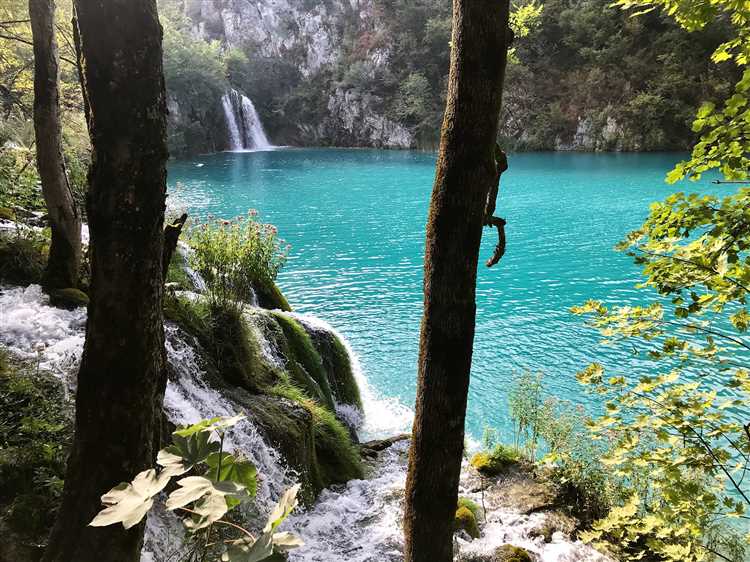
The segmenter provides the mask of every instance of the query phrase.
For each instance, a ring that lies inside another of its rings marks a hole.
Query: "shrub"
[[[251,301],[254,294],[254,286],[272,284],[286,260],[288,249],[278,237],[274,226],[257,222],[255,212],[251,211],[247,217],[239,217],[233,220],[213,220],[193,228],[189,232],[189,244],[194,250],[189,257],[190,266],[203,277],[207,285],[206,294],[210,308],[226,310],[243,308],[241,303]]]
[[[481,475],[491,477],[496,476],[506,471],[521,460],[521,455],[516,451],[509,447],[499,444],[491,451],[486,451],[477,453],[471,458],[470,463]]]
[[[31,229],[19,229],[13,234],[6,236],[0,235],[0,283],[7,283],[21,285],[37,284],[41,283],[46,264],[49,242],[47,237],[44,233]]]

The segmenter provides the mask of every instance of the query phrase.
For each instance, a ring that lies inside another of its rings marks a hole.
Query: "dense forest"
[[[252,99],[273,144],[436,148],[445,97],[450,37],[450,5],[434,0],[373,0],[353,6],[336,0],[316,4],[294,1],[272,10],[262,2],[258,11],[239,1],[193,2],[189,0],[160,0],[164,38],[164,68],[169,98],[169,144],[172,155],[204,153],[228,148],[227,126],[220,99],[232,87]],[[693,112],[700,103],[725,97],[737,77],[732,65],[712,66],[708,56],[728,36],[727,26],[718,21],[699,35],[691,35],[668,17],[657,12],[636,19],[603,0],[552,0],[514,4],[511,22],[516,36],[508,70],[501,136],[506,147],[516,150],[644,150],[687,149],[694,138],[690,130]],[[23,122],[29,111],[31,53],[25,24],[5,24],[5,34],[22,40],[4,46],[1,75],[4,110]],[[66,15],[58,15],[62,48],[67,52],[62,63],[63,98],[69,115],[67,140],[73,153],[85,142],[72,55],[72,38]],[[3,138],[28,147],[28,133],[5,126]],[[15,21],[22,5],[4,7],[5,21]]]

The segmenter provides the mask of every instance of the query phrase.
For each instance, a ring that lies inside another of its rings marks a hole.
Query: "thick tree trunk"
[[[162,267],[166,171],[166,110],[162,63],[161,33],[155,0],[76,0],[86,92],[91,111],[89,124],[93,149],[88,207],[92,277],[85,346],[77,385],[75,437],[68,466],[63,500],[44,560],[48,562],[135,562],[139,559],[143,538],[144,524],[127,531],[118,525],[98,529],[86,526],[100,509],[100,496],[118,483],[130,480],[140,471],[153,466],[160,423],[160,413],[166,381],[162,303],[163,292]]]
[[[77,287],[81,254],[81,221],[68,180],[62,150],[61,122],[60,118],[58,81],[59,77],[57,45],[55,35],[55,0],[29,0],[29,10],[33,39],[34,63],[34,123],[37,154],[37,166],[40,176],[51,229],[51,244],[44,282],[47,289]]]
[[[406,562],[448,562],[453,560],[453,525],[464,440],[464,427],[475,323],[475,295],[478,255],[487,197],[497,177],[495,146],[509,36],[507,32],[509,0],[454,0],[452,50],[447,104],[441,136],[441,143],[427,227],[424,281],[424,310],[421,331],[417,399],[407,481],[404,525]]]

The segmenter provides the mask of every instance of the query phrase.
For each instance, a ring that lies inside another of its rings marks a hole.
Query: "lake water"
[[[296,311],[323,317],[349,339],[374,389],[411,407],[415,397],[418,338],[422,306],[422,270],[425,224],[435,165],[434,154],[370,150],[288,149],[267,152],[225,153],[170,163],[169,184],[196,217],[211,215],[229,218],[257,208],[262,220],[277,225],[281,236],[293,246],[289,260],[278,282]],[[507,219],[508,248],[502,262],[490,270],[480,265],[477,293],[477,326],[466,429],[477,439],[485,426],[493,426],[510,439],[506,395],[513,378],[525,370],[544,372],[548,393],[580,403],[596,406],[576,382],[575,373],[595,359],[628,375],[649,367],[627,349],[601,347],[598,335],[568,310],[592,297],[616,304],[643,303],[645,294],[634,289],[640,274],[629,258],[612,250],[624,234],[640,225],[651,203],[676,190],[664,183],[664,175],[682,155],[676,154],[580,154],[538,153],[510,155],[496,214]],[[486,228],[479,262],[483,263],[491,254],[498,235]],[[707,181],[690,189],[706,189]]]

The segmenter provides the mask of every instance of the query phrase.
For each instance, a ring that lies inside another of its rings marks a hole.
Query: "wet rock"
[[[80,290],[75,288],[63,288],[49,291],[50,300],[50,304],[57,307],[72,310],[79,307],[83,307],[87,306],[89,302],[89,298],[87,294]]]
[[[373,440],[360,444],[360,449],[361,455],[365,458],[373,459],[378,457],[379,453],[389,448],[399,442],[410,439],[410,434],[401,434],[380,440]]]

